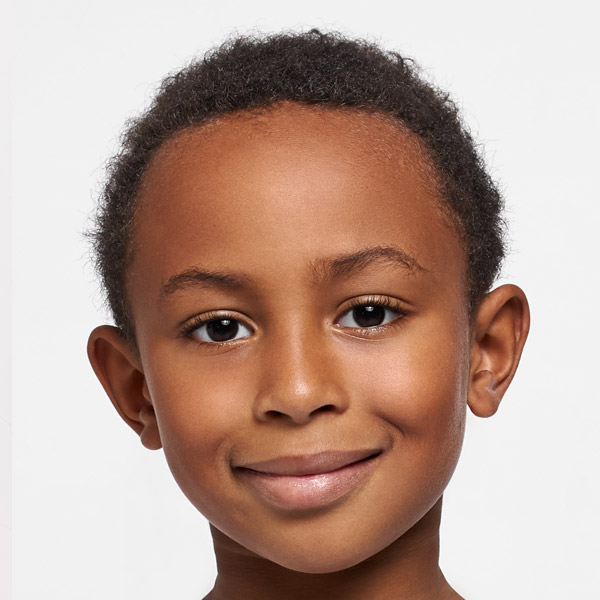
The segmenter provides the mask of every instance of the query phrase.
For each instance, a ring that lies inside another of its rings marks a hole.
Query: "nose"
[[[343,385],[343,378],[333,349],[315,335],[307,332],[291,334],[281,334],[278,340],[272,340],[264,354],[261,370],[263,374],[254,405],[254,414],[256,419],[263,422],[278,420],[300,425],[308,423],[318,415],[325,413],[342,414],[348,407],[348,397]]]

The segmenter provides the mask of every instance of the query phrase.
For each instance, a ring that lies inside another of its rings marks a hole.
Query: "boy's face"
[[[288,104],[254,117],[231,117],[178,136],[161,149],[144,179],[134,231],[134,261],[128,273],[128,290],[145,380],[144,395],[154,408],[162,445],[175,478],[189,499],[221,532],[248,549],[286,567],[307,572],[325,572],[349,567],[380,551],[411,528],[437,503],[454,470],[462,443],[469,376],[470,333],[465,282],[466,262],[459,239],[442,215],[432,173],[412,136],[380,117],[338,110],[308,109]]]

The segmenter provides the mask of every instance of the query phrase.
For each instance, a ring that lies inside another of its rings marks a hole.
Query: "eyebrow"
[[[178,291],[193,287],[211,287],[225,289],[237,289],[248,285],[251,281],[244,275],[205,270],[197,267],[191,267],[170,277],[161,287],[160,295],[162,300]]]
[[[412,255],[395,246],[376,246],[363,249],[349,254],[345,254],[330,258],[318,259],[312,263],[312,271],[316,281],[346,277],[373,265],[390,263],[401,266],[412,273],[426,271]]]
[[[383,265],[390,263],[401,266],[411,272],[426,271],[413,256],[395,246],[376,246],[337,256],[317,259],[310,264],[310,270],[314,280],[317,284],[328,279],[335,279],[350,276],[368,267],[379,264]],[[210,287],[231,290],[254,286],[252,280],[244,274],[230,273],[207,270],[194,266],[172,276],[161,286],[160,297],[162,301],[179,291],[194,287]]]

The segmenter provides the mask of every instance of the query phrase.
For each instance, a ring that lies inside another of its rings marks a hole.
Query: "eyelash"
[[[340,329],[349,329],[354,332],[364,335],[376,334],[382,331],[399,325],[402,320],[411,313],[398,302],[388,297],[382,296],[368,296],[366,297],[360,297],[350,300],[349,305],[344,311],[337,321],[350,314],[355,308],[368,307],[379,307],[397,314],[387,322],[377,325],[366,327],[352,327],[344,328],[340,327]]]
[[[233,343],[238,339],[222,341],[204,341],[193,335],[194,332],[210,323],[225,320],[229,320],[234,321],[247,329],[252,333],[252,329],[244,323],[238,318],[226,312],[215,311],[196,316],[184,324],[181,331],[181,337],[190,338],[193,342],[201,345],[214,346],[220,346]]]
[[[367,307],[377,307],[396,313],[395,317],[379,325],[363,327],[338,327],[343,330],[347,329],[362,335],[374,334],[399,325],[402,320],[410,314],[408,310],[404,308],[396,301],[390,298],[382,296],[365,296],[352,299],[341,315],[336,319],[336,323],[349,314],[356,308]],[[236,317],[226,312],[215,311],[196,316],[184,324],[180,333],[181,337],[188,338],[198,344],[216,347],[234,343],[241,339],[245,339],[250,336],[224,341],[206,341],[194,336],[194,332],[212,322],[223,320],[230,320],[235,322],[253,333],[253,329]]]

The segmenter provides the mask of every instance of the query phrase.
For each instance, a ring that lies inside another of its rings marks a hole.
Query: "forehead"
[[[138,196],[138,208],[134,225],[134,262],[127,281],[132,307],[138,292],[144,297],[174,273],[198,265],[218,270],[252,271],[258,278],[271,272],[289,273],[318,259],[375,246],[400,247],[430,271],[447,270],[450,258],[459,265],[459,279],[464,275],[464,257],[458,238],[445,218],[433,168],[419,139],[389,117],[352,110],[285,105],[258,113],[229,116],[206,125],[184,131],[161,147],[145,175]]]
[[[324,159],[335,161],[340,169],[349,168],[364,176],[374,176],[373,167],[390,167],[401,176],[393,179],[396,186],[402,180],[409,184],[417,183],[433,196],[437,196],[437,173],[428,160],[428,154],[420,139],[392,117],[348,108],[328,108],[305,106],[293,103],[283,103],[253,112],[245,111],[219,118],[202,126],[181,131],[163,145],[154,157],[144,178],[138,197],[148,197],[168,174],[189,179],[194,169],[200,176],[199,163],[216,172],[235,167],[242,174],[257,167],[300,174],[300,162],[307,166]],[[295,167],[284,159],[296,152]],[[318,175],[315,169],[311,175]]]

